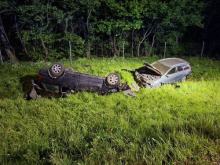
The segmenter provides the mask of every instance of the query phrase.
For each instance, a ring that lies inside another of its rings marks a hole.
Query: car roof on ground
[[[182,59],[178,58],[164,58],[166,59],[162,59],[157,62],[159,62],[169,67],[171,67],[178,64],[183,63],[187,63],[188,65],[188,62]]]

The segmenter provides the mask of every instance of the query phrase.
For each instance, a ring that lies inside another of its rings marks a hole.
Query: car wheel
[[[61,76],[62,74],[63,76],[64,70],[64,66],[62,64],[56,63],[54,64],[49,68],[48,72],[50,77],[53,78],[57,78]]]
[[[113,73],[109,74],[106,78],[106,84],[110,86],[116,86],[120,84],[120,76],[118,74]]]

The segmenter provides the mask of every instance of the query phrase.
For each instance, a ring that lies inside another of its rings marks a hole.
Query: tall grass
[[[21,80],[23,76],[35,74],[40,68],[49,66],[52,63],[24,63],[12,66],[8,64],[1,65],[0,76],[0,160],[1,164],[108,164],[216,164],[220,163],[220,62],[204,59],[190,58],[189,60],[193,67],[193,71],[192,75],[188,81],[180,84],[180,88],[168,85],[155,89],[141,89],[135,98],[126,96],[121,93],[113,94],[105,96],[101,96],[95,93],[89,93],[85,92],[73,94],[67,98],[42,98],[36,101],[27,101],[23,99],[23,94]],[[120,73],[123,81],[133,82],[133,77],[121,68],[132,69],[142,65],[146,61],[150,62],[156,59],[155,57],[144,59],[79,59],[74,61],[72,65],[68,62],[64,61],[66,67],[72,67],[76,70],[101,76],[105,76],[110,72],[116,72]]]

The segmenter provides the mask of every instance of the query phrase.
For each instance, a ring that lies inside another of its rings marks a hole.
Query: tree
[[[186,30],[189,26],[196,27],[202,27],[202,18],[203,2],[200,0],[181,0],[183,1],[175,0],[170,1],[158,0],[106,0],[97,0],[93,1],[87,0],[65,0],[61,1],[55,0],[30,0],[26,1],[8,0],[3,0],[0,6],[1,9],[8,9],[13,8],[19,17],[19,28],[21,31],[31,54],[36,54],[43,53],[41,59],[68,57],[70,48],[72,52],[77,52],[76,55],[81,56],[84,52],[89,59],[92,53],[96,54],[109,55],[114,57],[119,56],[123,56],[127,53],[138,56],[151,54],[152,50],[156,50],[155,52],[161,53],[160,45],[164,45],[165,41],[168,45],[172,45],[172,51],[175,55],[175,50],[180,50],[178,48],[181,43],[181,39]],[[76,48],[71,45],[78,45]],[[73,38],[78,41],[72,41]],[[80,49],[79,51],[75,49]]]
[[[32,1],[28,4],[20,5],[17,9],[20,18],[22,22],[21,21],[23,28],[22,30],[23,36],[26,42],[33,43],[34,43],[34,45],[40,44],[44,53],[44,59],[46,60],[48,59],[49,51],[48,46],[51,44],[56,42],[58,34],[54,32],[56,25],[64,20],[64,13],[55,6],[53,6],[51,2],[47,1],[46,3],[38,1]]]

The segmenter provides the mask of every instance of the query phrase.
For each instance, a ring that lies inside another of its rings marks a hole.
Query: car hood
[[[161,76],[162,76],[162,73],[156,68],[150,64],[148,63],[144,63],[144,66],[148,67],[147,68]]]

